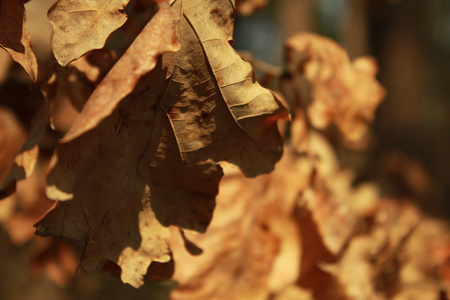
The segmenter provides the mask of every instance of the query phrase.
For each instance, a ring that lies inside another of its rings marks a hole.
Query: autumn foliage
[[[53,75],[31,88],[46,97],[31,113],[24,100],[15,106],[0,100],[0,222],[13,244],[35,244],[30,272],[45,275],[58,285],[65,286],[74,280],[77,268],[90,273],[108,271],[119,276],[123,282],[138,288],[149,280],[173,280],[178,284],[171,292],[171,299],[445,299],[450,287],[450,234],[445,224],[427,217],[407,199],[382,198],[375,182],[354,183],[354,172],[341,166],[332,144],[325,133],[327,129],[354,147],[364,147],[377,106],[383,101],[386,91],[376,79],[377,63],[371,56],[351,60],[343,48],[330,39],[309,33],[299,33],[286,41],[286,67],[282,74],[271,74],[269,82],[259,83],[251,64],[232,48],[234,12],[248,14],[265,5],[266,1],[191,0],[151,1],[83,1],[57,0],[47,14],[53,27],[52,48],[54,56]],[[0,44],[27,73],[32,83],[38,79],[38,67],[25,21],[25,9],[21,0],[0,0]],[[114,47],[105,43],[117,33]],[[269,83],[273,91],[261,86]]]

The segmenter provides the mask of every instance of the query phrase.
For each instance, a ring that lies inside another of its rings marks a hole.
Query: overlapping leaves
[[[224,160],[238,165],[248,177],[271,171],[282,153],[281,139],[276,128],[276,120],[287,116],[285,110],[273,94],[256,83],[253,69],[229,45],[233,24],[232,16],[234,8],[229,1],[176,1],[172,6],[161,9],[144,30],[96,89],[58,148],[54,167],[48,179],[48,196],[54,200],[71,200],[58,203],[37,226],[37,234],[62,236],[84,241],[86,245],[82,266],[89,271],[99,270],[104,260],[116,261],[122,269],[122,280],[136,286],[142,285],[142,276],[152,261],[166,262],[170,259],[168,246],[170,225],[204,232],[211,219],[222,171],[219,162]],[[181,49],[174,53],[175,47],[164,48],[175,40],[170,33],[176,31]],[[155,62],[141,68],[142,59],[153,61],[160,52],[167,52]],[[149,33],[158,42],[149,44]],[[149,51],[153,53],[150,58],[145,56]],[[181,16],[178,22],[175,16]]]
[[[215,200],[222,173],[221,160],[237,165],[248,178],[271,171],[283,152],[275,121],[286,117],[286,112],[275,96],[257,84],[252,69],[229,45],[232,38],[234,1],[188,0],[156,1],[161,8],[114,66],[115,55],[107,49],[92,51],[103,46],[107,37],[126,20],[123,10],[127,1],[82,1],[60,0],[52,7],[49,16],[54,26],[53,51],[60,65],[43,91],[51,103],[53,129],[66,134],[57,148],[47,182],[47,196],[59,202],[37,225],[37,234],[67,237],[83,242],[84,250],[81,265],[87,271],[97,271],[107,259],[121,266],[121,279],[137,287],[142,285],[144,273],[175,279],[179,285],[172,293],[172,299],[366,299],[409,298],[413,294],[420,299],[436,298],[440,290],[434,284],[422,294],[401,284],[415,285],[432,274],[442,282],[448,277],[448,230],[427,222],[418,225],[419,213],[409,204],[379,199],[375,185],[369,184],[353,187],[351,171],[341,169],[332,149],[323,136],[309,129],[309,124],[321,129],[333,121],[347,139],[358,140],[363,134],[385,92],[375,79],[376,65],[372,59],[362,58],[351,62],[344,50],[330,40],[309,34],[297,35],[288,41],[288,69],[291,86],[296,89],[298,76],[308,80],[312,86],[311,101],[307,113],[290,98],[296,116],[289,130],[290,142],[283,147],[287,152],[272,173],[253,180],[244,177],[239,170],[228,164],[216,205]],[[43,181],[28,185],[25,180],[23,190],[1,202],[0,221],[15,244],[27,242],[31,233],[23,224],[31,224],[50,203],[42,194]],[[4,138],[1,178],[5,177],[14,161],[25,160],[25,153],[16,156],[24,142],[25,134],[6,111],[1,110],[0,133]],[[75,268],[74,256],[62,251],[37,269],[61,265],[48,274],[59,284],[66,284]],[[235,1],[238,13],[249,13],[267,1]],[[14,5],[19,21],[25,19],[21,2],[3,0]],[[174,274],[166,274],[159,267],[172,266],[176,264]],[[24,32],[23,22],[15,22],[15,32]],[[41,168],[28,182],[43,178]],[[150,5],[136,1],[136,12]],[[401,252],[414,253],[411,261],[403,258]],[[34,200],[28,200],[25,191],[34,191]],[[17,40],[15,44],[20,49],[27,44]],[[67,268],[57,260],[70,260]],[[408,277],[404,269],[414,271]]]

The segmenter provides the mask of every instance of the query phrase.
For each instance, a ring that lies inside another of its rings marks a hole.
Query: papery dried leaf
[[[271,171],[282,152],[281,141],[276,125],[277,119],[287,116],[285,110],[271,92],[260,87],[256,82],[250,65],[241,59],[228,43],[232,30],[232,7],[229,1],[176,1],[172,9],[182,18],[178,24],[178,38],[181,48],[176,54],[166,53],[159,59],[155,69],[141,79],[132,94],[123,99],[114,97],[107,103],[93,95],[84,108],[87,116],[101,109],[107,111],[95,118],[99,125],[86,133],[95,125],[78,126],[76,122],[65,138],[66,143],[59,146],[56,164],[48,179],[47,193],[52,199],[73,200],[58,203],[37,226],[37,234],[63,236],[86,242],[86,247],[82,265],[88,272],[98,270],[106,259],[116,262],[122,269],[121,279],[135,286],[141,285],[143,275],[152,261],[167,262],[170,258],[168,247],[170,224],[203,232],[210,221],[222,171],[218,162],[225,160],[238,165],[248,177]],[[119,95],[123,98],[133,87],[121,86],[118,80],[133,74],[139,62],[126,57],[126,53],[117,64],[123,59],[132,63],[119,68],[123,76],[106,77],[97,89],[101,91],[116,84],[120,86]],[[158,33],[167,23],[164,16],[155,24]],[[136,60],[150,49],[137,47]],[[142,76],[146,69],[140,69],[138,73]],[[163,8],[160,14],[167,14]]]
[[[58,62],[63,66],[94,49],[99,49],[103,47],[107,39],[112,32],[123,25],[127,18],[124,12],[125,7],[130,0],[101,0],[95,1],[81,0],[77,1],[69,0],[59,0],[49,10],[48,16],[53,26],[53,32],[52,45],[54,54]]]
[[[22,66],[28,74],[33,83],[37,77],[37,61],[32,49],[31,46],[30,36],[26,24],[26,20],[25,9],[22,0],[0,0],[0,47],[6,50],[12,57],[15,61],[22,65]]]
[[[111,114],[120,101],[126,96],[132,92],[139,79],[153,69],[156,65],[158,56],[165,52],[172,52],[180,49],[175,36],[174,27],[178,21],[177,16],[173,13],[169,7],[164,7],[157,13],[142,31],[119,61],[115,65],[96,89],[83,109],[81,114],[70,129],[63,139],[63,141],[69,141],[90,130],[96,126],[106,117]]]
[[[362,57],[351,62],[345,51],[337,44],[331,40],[314,34],[304,33],[291,37],[287,42],[289,69],[293,76],[303,75],[312,83],[312,102],[308,108],[308,113],[312,124],[316,127],[322,129],[334,122],[346,138],[350,140],[358,140],[366,133],[368,124],[373,120],[374,111],[385,96],[385,90],[376,80],[377,66],[373,58]]]

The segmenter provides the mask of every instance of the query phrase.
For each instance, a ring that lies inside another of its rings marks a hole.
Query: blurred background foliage
[[[374,179],[382,184],[382,190],[386,195],[398,197],[412,196],[426,212],[446,219],[450,216],[450,163],[450,2],[443,0],[428,1],[422,0],[278,0],[269,2],[266,8],[247,16],[237,16],[235,26],[235,48],[249,51],[257,59],[283,68],[284,41],[296,33],[303,31],[314,32],[333,39],[347,50],[351,59],[361,56],[370,55],[375,57],[379,64],[379,80],[387,91],[387,97],[378,109],[372,129],[373,145],[364,151],[350,150],[346,147],[337,147],[341,162],[357,171],[360,180]]]
[[[450,1],[444,0],[271,0],[266,7],[247,16],[236,16],[234,46],[238,50],[249,51],[256,59],[282,69],[284,61],[284,40],[301,31],[314,32],[331,38],[343,45],[352,59],[364,55],[372,55],[379,61],[379,80],[387,90],[387,97],[378,109],[368,147],[349,146],[343,141],[334,139],[335,134],[325,132],[337,150],[341,163],[357,171],[357,181],[373,180],[379,182],[384,196],[416,199],[418,205],[430,215],[446,219],[450,218],[450,161]],[[53,272],[48,270],[30,271],[30,263],[34,258],[36,245],[29,241],[22,244],[12,244],[6,232],[0,229],[0,300],[75,299],[168,299],[170,290],[175,283],[148,283],[138,291],[106,273],[85,275],[80,271],[76,278],[58,286],[40,272]],[[0,50],[0,65],[8,65],[8,68],[0,68],[0,93],[2,105],[24,105],[32,101],[38,108],[43,100],[38,87],[50,77],[52,68],[50,41],[51,27],[45,14],[55,0],[34,0],[26,4],[27,18],[34,50],[38,58],[40,71],[38,81],[31,94],[17,97],[27,89],[28,79],[20,66],[11,62],[6,52]]]

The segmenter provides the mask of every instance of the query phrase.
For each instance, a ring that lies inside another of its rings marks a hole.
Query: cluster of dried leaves
[[[354,187],[352,171],[341,168],[332,148],[318,130],[334,124],[346,139],[357,142],[367,136],[367,127],[386,92],[375,79],[377,68],[373,58],[360,58],[351,62],[344,50],[330,40],[311,34],[300,34],[287,41],[287,69],[278,95],[260,86],[250,65],[231,47],[234,10],[247,14],[263,5],[265,1],[161,0],[156,3],[117,1],[78,1],[58,0],[48,14],[54,29],[52,47],[56,60],[54,74],[41,88],[47,100],[25,123],[17,118],[21,113],[1,108],[0,180],[1,184],[0,221],[14,242],[19,244],[34,239],[37,247],[34,270],[44,270],[50,278],[63,285],[77,269],[77,258],[71,247],[60,240],[32,238],[34,222],[44,215],[35,225],[37,235],[71,238],[84,244],[80,266],[88,272],[100,271],[108,260],[118,265],[122,281],[139,288],[144,282],[144,274],[156,279],[174,279],[179,285],[171,294],[173,299],[444,299],[450,284],[450,234],[445,225],[427,218],[405,199],[381,199],[374,183]],[[25,8],[20,0],[0,0],[0,44],[26,71],[33,82],[37,77],[37,67],[25,22]],[[120,27],[128,36],[137,36],[124,53],[116,53],[104,46],[108,37]],[[53,131],[62,136],[51,159],[39,151],[48,121]],[[293,122],[288,125],[288,114],[283,102],[290,108]]]

